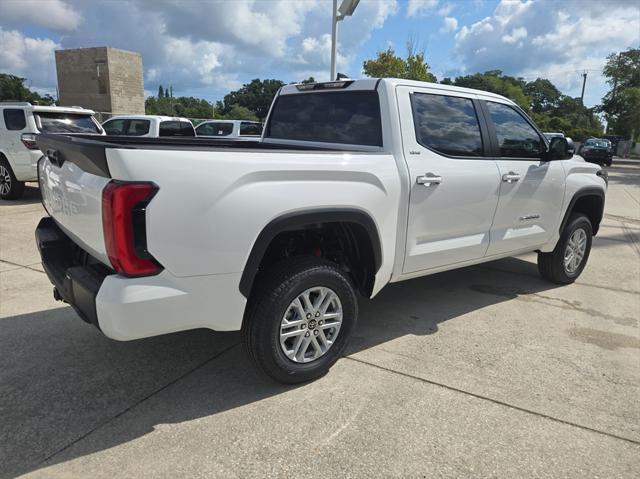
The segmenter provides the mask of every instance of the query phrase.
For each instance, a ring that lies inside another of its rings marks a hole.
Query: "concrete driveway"
[[[243,356],[238,334],[200,330],[125,343],[113,342],[77,318],[70,308],[52,300],[51,287],[40,266],[32,232],[43,213],[35,187],[19,203],[0,203],[0,478],[21,475],[46,478],[179,477],[564,477],[639,477],[640,461],[640,163],[620,162],[610,169],[611,182],[602,229],[595,241],[588,267],[576,284],[560,288],[539,278],[533,254],[388,286],[374,301],[363,301],[359,326],[346,356],[321,380],[298,387],[281,386],[257,374]]]

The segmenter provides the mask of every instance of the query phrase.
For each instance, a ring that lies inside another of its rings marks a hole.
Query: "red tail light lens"
[[[25,147],[29,149],[30,150],[37,150],[38,148],[36,141],[36,135],[34,134],[22,134],[21,136],[21,140]]]
[[[127,276],[145,276],[159,273],[162,269],[158,262],[146,251],[146,231],[145,208],[158,189],[153,183],[127,183],[114,181],[108,184],[103,191],[102,200],[102,209],[103,229],[107,254],[113,267],[117,272]]]

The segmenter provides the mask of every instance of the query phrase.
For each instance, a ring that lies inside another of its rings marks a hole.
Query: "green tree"
[[[387,50],[378,52],[377,57],[363,62],[363,70],[366,75],[373,78],[399,78],[430,82],[437,82],[436,78],[429,70],[429,66],[425,61],[425,56],[424,52],[416,52],[410,42],[406,48],[408,49],[406,60],[396,55],[394,50],[390,46]]]
[[[164,96],[164,91],[162,85],[159,85],[157,98],[163,98]]]
[[[635,140],[640,138],[640,49],[636,48],[609,55],[603,73],[607,77],[607,81],[612,88],[604,97],[598,109],[605,114],[609,132],[621,135]]]
[[[43,105],[50,105],[55,103],[54,98],[49,94],[41,95],[36,92],[32,91],[24,85],[25,79],[11,74],[0,73],[0,101],[22,101],[40,104]]]
[[[524,94],[528,96],[531,100],[531,111],[538,113],[545,112],[557,107],[559,101],[562,95],[562,94],[548,79],[537,78],[535,81],[527,83],[524,87]]]
[[[478,73],[471,75],[457,77],[452,83],[456,86],[471,88],[496,93],[505,96],[513,101],[522,108],[528,111],[531,103],[531,98],[526,95],[524,91],[525,83],[523,79],[503,75],[502,71],[498,70],[493,70],[482,73]]]
[[[300,82],[301,84],[316,83],[315,77],[311,76],[309,78],[305,79]]]
[[[260,121],[256,114],[247,108],[237,104],[231,106],[230,110],[222,117],[223,119],[234,120],[241,120]]]
[[[266,118],[273,99],[278,90],[284,85],[283,81],[272,79],[261,80],[255,79],[248,83],[243,85],[240,89],[231,92],[224,97],[223,101],[217,103],[216,110],[223,115],[229,114],[235,105],[243,107],[254,113],[256,117],[261,120]]]

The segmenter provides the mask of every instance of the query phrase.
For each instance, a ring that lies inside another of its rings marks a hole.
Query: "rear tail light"
[[[159,188],[152,183],[136,183],[111,181],[105,188],[102,195],[102,211],[103,229],[107,254],[113,267],[118,273],[128,276],[144,276],[156,274],[162,270],[162,266],[147,252],[146,235],[146,207]]]
[[[21,140],[25,147],[30,150],[37,150],[38,148],[36,141],[36,135],[34,134],[22,134],[21,136]]]

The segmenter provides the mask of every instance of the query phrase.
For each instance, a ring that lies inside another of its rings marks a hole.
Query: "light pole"
[[[342,20],[347,16],[351,16],[355,10],[360,0],[343,0],[339,8],[337,4],[338,0],[333,0],[332,26],[331,64],[330,81],[334,81],[336,78],[336,60],[337,38],[337,23]]]

